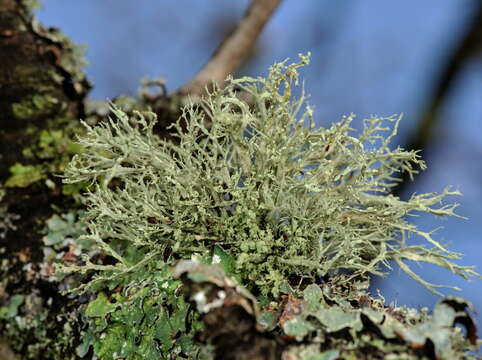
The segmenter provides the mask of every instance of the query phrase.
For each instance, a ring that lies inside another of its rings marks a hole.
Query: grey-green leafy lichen
[[[471,305],[465,299],[449,297],[436,304],[432,315],[426,308],[419,310],[386,306],[383,299],[374,299],[365,292],[366,282],[352,281],[348,286],[334,282],[307,285],[303,290],[288,288],[282,291],[281,301],[273,308],[267,307],[260,311],[253,296],[238,286],[216,265],[207,265],[185,260],[176,265],[174,276],[182,279],[185,289],[185,297],[203,313],[207,313],[204,318],[209,330],[206,335],[213,343],[217,343],[216,352],[217,358],[242,350],[244,342],[235,343],[228,348],[216,338],[220,333],[229,338],[242,337],[251,320],[250,336],[243,336],[250,349],[256,348],[262,359],[318,360],[322,359],[476,359],[474,355],[465,351],[477,349],[477,331],[469,311]],[[229,314],[236,319],[230,324],[225,324]],[[243,324],[235,316],[244,311]],[[267,348],[271,350],[272,356],[265,356]],[[457,323],[465,328],[465,334],[458,328]],[[242,360],[247,357],[229,357]]]
[[[407,216],[420,212],[453,217],[456,204],[442,205],[444,197],[459,194],[447,188],[441,193],[415,195],[406,201],[390,194],[400,172],[405,171],[412,175],[425,165],[416,152],[389,147],[397,131],[399,117],[365,119],[363,130],[357,134],[350,127],[354,117],[349,116],[327,128],[315,128],[311,108],[305,104],[303,94],[296,100],[292,95],[298,82],[297,69],[308,63],[308,58],[301,55],[301,62],[289,65],[284,62],[272,66],[268,78],[230,79],[226,88],[213,90],[202,102],[186,106],[180,119],[173,126],[178,138],[173,142],[160,139],[152,132],[157,120],[152,113],[136,113],[130,117],[116,107],[111,108],[113,117],[94,127],[86,125],[86,134],[78,140],[84,151],[74,156],[65,173],[65,184],[90,183],[89,190],[82,198],[87,208],[88,235],[83,236],[95,243],[102,257],[85,255],[83,264],[58,266],[63,273],[94,273],[74,291],[98,293],[98,302],[103,301],[102,314],[89,306],[85,315],[93,330],[84,346],[93,343],[96,355],[119,353],[122,346],[132,349],[120,356],[134,359],[137,351],[157,351],[158,356],[176,350],[185,355],[196,350],[184,345],[174,329],[159,328],[159,315],[151,317],[149,307],[170,309],[169,320],[173,324],[177,313],[185,319],[190,316],[174,294],[164,287],[169,278],[164,271],[180,259],[194,259],[206,263],[219,263],[227,273],[249,289],[264,304],[277,299],[284,289],[317,282],[320,276],[347,283],[383,273],[383,267],[392,259],[408,274],[436,293],[439,286],[427,282],[412,271],[406,261],[421,261],[436,264],[464,277],[478,276],[473,269],[452,262],[461,256],[449,250],[431,235],[407,221]],[[131,328],[134,344],[137,334],[147,334],[158,342],[158,347],[137,348],[119,341],[131,321],[140,326]],[[129,320],[128,310],[140,302],[149,306],[139,308],[143,319]],[[409,236],[418,236],[423,242],[418,245],[407,245]],[[240,88],[250,100],[244,101],[237,95]],[[105,287],[116,294],[108,297],[101,290]]]

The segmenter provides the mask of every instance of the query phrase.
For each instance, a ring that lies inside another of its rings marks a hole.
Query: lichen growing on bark
[[[479,276],[473,269],[452,262],[461,256],[449,250],[433,237],[433,232],[422,231],[408,221],[406,217],[420,212],[453,217],[456,204],[441,204],[445,197],[459,194],[447,188],[440,193],[414,195],[406,202],[390,194],[400,172],[414,173],[425,165],[416,152],[390,147],[401,117],[365,119],[363,130],[356,134],[350,126],[355,117],[349,116],[327,128],[315,128],[311,108],[305,103],[303,94],[297,99],[292,95],[298,82],[298,68],[308,63],[308,57],[301,56],[301,62],[288,65],[284,62],[273,65],[267,78],[230,79],[227,88],[213,90],[203,101],[185,106],[182,117],[172,126],[177,133],[175,142],[163,140],[154,134],[155,115],[147,112],[128,115],[114,106],[110,119],[95,126],[86,125],[86,134],[77,141],[84,150],[75,156],[66,171],[64,182],[68,184],[89,183],[82,200],[87,209],[88,234],[82,237],[97,245],[96,256],[84,254],[82,263],[57,266],[60,274],[88,274],[83,283],[70,291],[77,294],[96,293],[98,298],[84,312],[88,330],[84,332],[83,352],[92,345],[97,356],[118,356],[129,359],[167,355],[174,352],[180,356],[210,356],[193,343],[195,333],[201,329],[196,315],[186,312],[185,304],[178,299],[183,288],[168,270],[181,259],[192,259],[205,264],[218,263],[230,277],[249,290],[261,306],[282,306],[284,296],[298,296],[311,284],[319,284],[322,277],[331,287],[348,289],[339,302],[347,306],[354,284],[367,284],[370,275],[381,275],[390,260],[435,293],[439,285],[430,284],[411,270],[406,261],[423,261],[441,266],[463,277]],[[292,323],[275,325],[300,342],[320,326],[325,330],[328,324],[308,322],[311,312]],[[326,311],[351,319],[356,329],[349,332],[356,337],[364,318],[359,311],[331,309]],[[180,316],[188,325],[180,332],[174,327],[164,327],[155,313],[165,314],[162,323],[176,323]],[[410,235],[422,239],[420,245],[407,245]],[[247,94],[248,102],[239,98],[239,88]],[[125,343],[126,326],[133,337]],[[411,342],[407,341],[394,352],[399,353]],[[304,336],[295,333],[302,324]],[[317,346],[326,347],[328,343],[320,342]],[[355,348],[361,340],[349,344]],[[196,280],[202,275],[190,274]]]
[[[362,133],[356,134],[349,128],[354,116],[346,117],[328,128],[315,128],[310,107],[305,107],[303,96],[293,101],[291,93],[299,78],[296,69],[309,61],[302,55],[302,62],[289,65],[282,63],[273,66],[267,79],[246,78],[234,80],[223,90],[215,90],[202,103],[185,107],[183,116],[173,127],[178,131],[178,143],[161,140],[152,132],[155,121],[154,114],[140,113],[130,118],[116,107],[112,109],[114,117],[96,127],[87,127],[87,135],[78,139],[85,152],[74,157],[66,172],[65,183],[91,182],[97,187],[83,198],[89,209],[91,236],[116,263],[115,268],[108,266],[104,269],[117,278],[137,264],[127,260],[124,255],[131,247],[146,254],[144,259],[155,261],[162,255],[185,258],[210,254],[218,247],[234,259],[232,270],[244,283],[266,295],[277,296],[281,283],[293,275],[313,281],[319,276],[332,276],[347,269],[354,277],[381,274],[382,265],[394,259],[403,270],[434,292],[437,286],[428,283],[412,272],[404,260],[424,261],[437,264],[465,277],[478,275],[471,268],[458,265],[450,261],[459,257],[436,240],[430,232],[424,232],[408,222],[407,217],[419,211],[440,216],[453,216],[457,204],[440,204],[446,196],[460,194],[447,188],[440,194],[418,194],[405,201],[390,194],[390,188],[395,185],[399,171],[414,173],[425,165],[416,152],[388,147],[398,127],[399,117],[365,119]],[[236,97],[235,88],[241,88],[252,97],[252,107]],[[406,239],[410,236],[418,236],[426,243],[408,247]],[[81,270],[101,270],[95,281],[102,280],[102,266],[87,265]]]
[[[82,57],[78,47],[56,29],[44,27],[33,18],[33,9],[39,2],[32,0],[0,0],[0,110],[0,156],[0,186],[5,187],[5,193],[0,206],[0,314],[0,337],[23,359],[70,359],[76,354],[72,351],[79,343],[78,332],[73,321],[76,317],[70,299],[61,296],[56,284],[51,283],[41,276],[44,251],[42,239],[45,222],[55,213],[60,213],[76,207],[74,200],[70,196],[63,196],[61,180],[57,175],[61,173],[75,150],[70,147],[72,134],[81,128],[79,118],[84,118],[84,100],[90,86],[82,70]],[[16,315],[12,317],[3,310],[15,304],[18,299],[25,299],[18,306]]]

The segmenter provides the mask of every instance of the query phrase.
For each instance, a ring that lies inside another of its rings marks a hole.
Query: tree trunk
[[[57,30],[44,28],[32,16],[33,2],[25,0],[0,0],[0,189],[5,186],[6,192],[0,207],[0,222],[6,228],[0,240],[0,306],[8,304],[12,297],[17,294],[25,306],[18,315],[24,316],[28,325],[21,329],[15,329],[0,317],[0,334],[7,337],[10,346],[24,358],[51,358],[54,345],[63,332],[64,321],[55,321],[56,316],[68,305],[68,301],[58,293],[57,287],[39,275],[43,254],[42,232],[45,227],[45,222],[54,212],[52,204],[65,209],[72,200],[61,193],[61,179],[56,176],[70,153],[68,149],[62,149],[61,141],[65,143],[66,129],[77,128],[80,118],[84,117],[84,100],[90,86],[81,70],[80,50]],[[16,335],[15,331],[22,331],[22,336]],[[40,323],[43,327],[35,329]]]

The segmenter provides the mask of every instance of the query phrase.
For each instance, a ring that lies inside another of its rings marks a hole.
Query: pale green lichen
[[[334,358],[346,345],[352,348],[344,352],[353,356],[377,342],[382,355],[386,346],[395,354],[401,354],[411,343],[399,344],[395,335],[388,345],[358,336],[365,331],[367,316],[377,326],[383,314],[349,308],[352,302],[357,303],[368,285],[368,275],[380,275],[392,259],[405,271],[435,293],[437,286],[424,281],[407,266],[406,260],[434,263],[464,277],[479,276],[470,268],[452,262],[460,255],[450,251],[435,239],[432,232],[424,232],[408,222],[407,216],[420,212],[443,216],[454,215],[455,204],[442,205],[444,197],[459,194],[447,188],[440,194],[421,194],[404,201],[390,194],[400,172],[405,171],[412,175],[426,166],[415,152],[389,146],[396,133],[400,117],[372,118],[364,121],[364,129],[357,135],[350,126],[354,116],[349,116],[327,128],[315,128],[311,108],[305,104],[303,94],[298,100],[291,97],[298,80],[297,68],[306,64],[309,58],[303,56],[300,63],[287,65],[283,62],[272,67],[268,78],[230,79],[225,89],[216,89],[200,102],[186,106],[180,119],[173,126],[178,138],[173,142],[163,140],[154,134],[155,114],[134,112],[132,117],[113,106],[111,118],[93,127],[86,124],[86,134],[77,141],[84,150],[74,156],[65,173],[65,184],[83,184],[88,234],[80,238],[95,245],[83,254],[82,262],[58,264],[58,275],[90,273],[88,279],[70,291],[78,294],[89,291],[98,297],[80,310],[84,324],[83,342],[77,349],[77,355],[86,354],[91,347],[99,358],[168,358],[172,353],[187,358],[211,358],[193,339],[202,328],[198,314],[189,310],[181,296],[182,286],[169,270],[181,259],[192,259],[205,264],[217,264],[233,279],[251,291],[255,300],[263,307],[280,305],[281,296],[297,296],[304,288],[309,309],[297,318],[281,324],[270,314],[261,315],[261,323],[267,330],[280,331],[301,340],[316,333],[326,336],[323,351],[307,346],[305,358]],[[330,281],[330,294],[317,294],[306,284],[319,282],[319,275]],[[222,305],[222,301],[197,299],[203,312]],[[355,339],[351,342],[330,336],[347,328]],[[408,236],[419,236],[426,244],[406,245]],[[192,278],[206,283],[205,274],[195,273]],[[326,309],[322,299],[341,305]],[[238,89],[244,90],[248,103],[238,96]],[[419,336],[410,331],[406,339]],[[389,331],[380,325],[379,331]]]
[[[477,276],[473,269],[451,262],[459,256],[434,239],[431,232],[422,231],[407,221],[407,216],[420,212],[452,217],[457,204],[441,205],[445,196],[460,194],[447,188],[440,194],[419,194],[406,201],[390,194],[400,172],[405,171],[412,175],[425,165],[416,152],[390,148],[390,142],[396,134],[400,117],[372,118],[364,121],[364,129],[357,135],[350,127],[354,116],[349,116],[327,128],[315,128],[311,108],[305,104],[303,95],[298,99],[292,99],[293,86],[298,83],[297,69],[309,61],[302,55],[300,63],[287,65],[283,62],[272,66],[268,78],[231,79],[224,90],[216,89],[199,104],[187,106],[178,122],[173,126],[179,139],[175,143],[159,139],[152,131],[157,119],[153,113],[138,113],[131,118],[117,108],[112,108],[113,118],[95,127],[87,126],[87,134],[78,141],[87,151],[74,157],[66,172],[65,183],[91,182],[96,188],[85,195],[88,212],[91,239],[114,261],[114,265],[95,264],[89,261],[83,266],[69,270],[94,271],[98,273],[90,285],[138,271],[145,265],[162,257],[181,258],[201,257],[219,247],[236,261],[231,272],[250,288],[265,295],[276,296],[282,282],[292,276],[313,279],[321,275],[334,275],[347,269],[354,277],[383,274],[382,266],[394,259],[405,272],[435,292],[438,286],[427,282],[414,273],[404,261],[409,260],[434,263],[464,277]],[[125,255],[133,247],[144,254],[140,263],[128,260]],[[409,236],[419,236],[426,244],[407,246],[406,241]],[[249,95],[251,104],[241,101],[235,89],[242,89]]]

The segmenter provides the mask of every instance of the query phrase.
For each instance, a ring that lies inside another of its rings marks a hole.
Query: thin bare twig
[[[253,0],[240,22],[232,33],[227,36],[214,53],[208,62],[190,82],[178,90],[177,93],[183,95],[201,95],[205,92],[206,87],[214,83],[222,87],[226,77],[231,74],[238,68],[245,57],[253,47],[257,38],[265,25],[281,2],[281,0]]]

